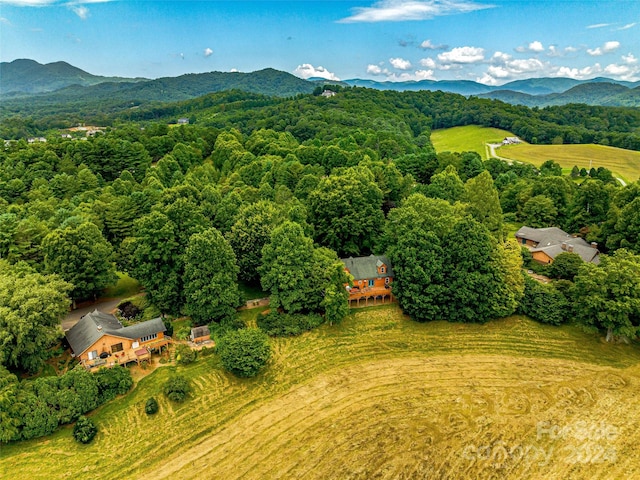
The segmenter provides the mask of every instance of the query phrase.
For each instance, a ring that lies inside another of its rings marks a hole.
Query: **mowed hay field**
[[[431,134],[431,140],[437,153],[441,153],[446,151],[455,152],[472,151],[476,152],[485,160],[489,158],[489,152],[486,146],[487,142],[496,144],[501,143],[504,138],[514,136],[514,134],[508,131],[495,128],[476,126],[478,125],[470,125],[468,126],[454,127],[446,129],[434,130]]]
[[[639,478],[640,414],[635,404],[640,392],[640,351],[636,345],[606,345],[599,336],[585,334],[575,328],[543,326],[519,316],[480,325],[440,323],[419,324],[403,316],[395,305],[354,311],[340,326],[325,326],[296,338],[273,340],[274,356],[267,370],[255,379],[241,380],[223,372],[215,355],[204,357],[188,367],[162,367],[141,381],[130,394],[106,405],[92,416],[101,430],[92,444],[83,447],[72,440],[70,427],[44,439],[6,446],[1,448],[0,467],[3,478],[28,479],[100,478],[243,479],[297,478],[320,479],[526,478],[599,479]],[[193,398],[179,405],[168,402],[159,391],[167,377],[175,370],[193,379]],[[143,404],[151,394],[159,399],[160,411],[155,417],[146,417]]]
[[[532,163],[537,166],[550,159],[555,161],[564,168],[570,169],[575,165],[581,168],[604,167],[612,171],[614,175],[621,178],[627,182],[634,182],[640,178],[640,152],[600,145],[587,144],[569,145],[542,145],[520,144],[500,147],[497,152],[500,156],[515,160]]]

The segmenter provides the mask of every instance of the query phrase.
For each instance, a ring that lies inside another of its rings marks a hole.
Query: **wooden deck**
[[[349,303],[350,307],[363,307],[379,305],[391,303],[395,301],[395,299],[389,286],[383,287],[365,287],[361,288],[355,287],[350,290],[349,295]]]
[[[103,367],[110,368],[116,365],[126,365],[134,362],[139,364],[144,361],[151,361],[152,350],[160,351],[163,346],[168,346],[172,341],[171,337],[165,337],[146,343],[138,348],[126,350],[112,354],[106,358],[99,358],[92,360],[85,361],[82,363],[84,367],[93,372]]]

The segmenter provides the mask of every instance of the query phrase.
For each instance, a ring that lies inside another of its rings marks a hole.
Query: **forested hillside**
[[[511,105],[501,102],[440,92],[405,92],[379,91],[360,88],[346,88],[336,97],[328,98],[302,94],[293,98],[278,98],[235,91],[207,95],[183,102],[142,104],[134,106],[118,101],[72,103],[63,107],[56,105],[44,108],[36,115],[12,114],[5,108],[0,133],[6,139],[40,135],[54,128],[68,128],[80,123],[108,126],[124,121],[174,123],[182,116],[201,126],[224,128],[231,124],[247,133],[256,128],[270,128],[291,133],[300,142],[314,137],[326,127],[338,134],[343,124],[338,117],[347,115],[356,118],[344,123],[345,127],[363,124],[370,126],[381,118],[391,118],[399,122],[398,129],[407,128],[414,136],[435,129],[472,124],[509,130],[530,143],[539,144],[564,143],[595,143],[640,151],[640,110],[634,108],[589,106],[576,104],[538,109]]]
[[[44,142],[12,141],[0,149],[0,363],[16,371],[39,371],[47,355],[45,347],[59,335],[57,320],[70,299],[92,298],[116,280],[116,271],[125,272],[140,281],[156,311],[172,316],[189,315],[195,324],[221,324],[238,329],[234,309],[242,303],[238,281],[262,289],[270,296],[275,318],[268,318],[269,331],[302,331],[324,322],[339,322],[348,312],[347,276],[339,257],[387,254],[396,272],[392,291],[402,309],[417,321],[483,322],[519,311],[545,323],[558,324],[573,316],[592,329],[608,331],[610,338],[636,336],[640,323],[638,274],[640,270],[640,184],[621,187],[606,169],[577,170],[567,177],[552,159],[538,168],[491,159],[485,162],[474,152],[435,152],[430,141],[430,128],[475,123],[504,127],[532,141],[596,139],[640,148],[638,111],[579,106],[534,110],[443,93],[382,92],[358,88],[341,90],[331,98],[308,95],[285,100],[234,91],[180,103],[132,110],[111,117],[111,127],[87,137],[68,138],[52,132]],[[557,226],[599,244],[602,251],[612,254],[598,267],[573,256],[542,272],[564,281],[543,286],[522,276],[522,267],[537,268],[508,233],[513,224],[535,227]],[[20,422],[22,405],[11,410],[12,426],[0,441],[23,439],[46,434],[68,417],[42,418],[46,424],[26,425]],[[193,125],[169,125],[177,116],[191,118]]]

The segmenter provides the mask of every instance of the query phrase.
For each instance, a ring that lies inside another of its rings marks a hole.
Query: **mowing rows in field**
[[[621,455],[638,441],[627,406],[638,392],[638,353],[633,347],[607,345],[570,327],[552,328],[517,317],[481,325],[411,322],[393,306],[355,312],[340,326],[325,326],[296,338],[274,340],[274,358],[266,371],[255,379],[240,380],[223,372],[215,356],[205,357],[190,366],[176,368],[193,381],[194,397],[180,406],[169,402],[159,393],[165,380],[176,367],[164,367],[142,380],[132,393],[104,407],[94,417],[101,430],[91,446],[77,446],[66,430],[20,449],[11,447],[3,452],[3,462],[21,478],[72,478],[80,471],[87,476],[194,478],[413,478],[417,476],[498,478],[503,474],[582,478],[586,475],[604,478],[609,471],[640,473],[632,460]],[[602,420],[616,430],[616,438],[593,438],[591,449],[607,448],[619,455],[616,461],[571,463],[582,447],[575,438],[538,438],[538,425],[595,425]],[[516,457],[516,453],[491,461],[483,457],[487,445],[500,452],[521,446],[552,453],[554,463],[541,467],[539,456]],[[144,415],[144,401],[152,395],[160,400],[160,412],[152,418]]]

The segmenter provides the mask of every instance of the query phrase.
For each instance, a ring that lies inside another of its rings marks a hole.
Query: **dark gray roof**
[[[598,249],[593,247],[582,238],[572,236],[557,227],[539,228],[535,228],[523,226],[516,232],[515,236],[519,238],[524,238],[537,243],[536,247],[530,250],[533,252],[542,251],[553,259],[558,255],[565,252],[570,251],[579,255],[586,262],[599,264],[599,253]],[[562,247],[565,243],[565,248]]]
[[[201,327],[196,327],[191,329],[191,338],[196,338],[203,337],[211,334],[208,326],[199,326]]]
[[[125,327],[113,333],[117,335],[135,340],[147,336],[166,331],[164,323],[160,317],[157,318]]]
[[[65,333],[66,337],[75,356],[79,356],[83,353],[105,334],[108,334],[131,339],[138,339],[144,336],[150,335],[155,333],[164,332],[166,328],[161,318],[154,319],[127,327],[123,327],[122,325],[114,315],[109,314],[96,310],[82,317],[78,323]]]
[[[560,244],[563,242],[568,242],[577,245],[582,245],[591,248],[589,244],[583,239],[579,237],[573,237],[559,228],[555,227],[541,228],[535,228],[523,226],[516,232],[515,237],[524,238],[538,243],[538,247],[550,246],[551,245]]]
[[[341,260],[354,278],[354,280],[362,280],[376,278],[393,277],[394,273],[390,262],[386,256],[372,254],[367,257],[352,257],[341,259]],[[382,274],[378,273],[378,267],[383,264],[386,265],[386,272]]]
[[[562,253],[574,253],[579,255],[583,261],[598,264],[600,263],[599,252],[597,249],[590,246],[579,245],[574,245],[573,242],[567,242],[567,248],[563,250],[562,244],[558,244],[531,249],[531,252],[541,251],[547,254],[550,258],[554,259]]]

